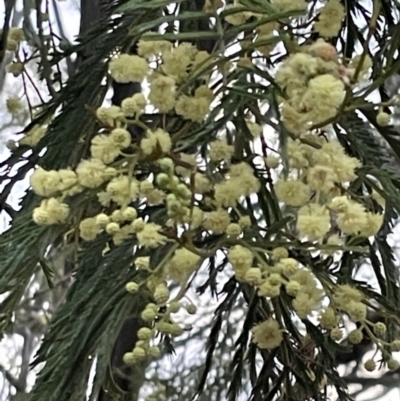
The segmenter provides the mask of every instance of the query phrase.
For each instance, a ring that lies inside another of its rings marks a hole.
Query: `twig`
[[[361,55],[360,59],[353,77],[353,82],[357,82],[358,77],[362,69],[364,62],[365,59],[368,53],[370,41],[375,31],[377,22],[380,12],[381,5],[380,0],[374,0],[373,5],[374,3],[373,12],[373,13],[371,17],[367,37],[364,43],[363,53]]]
[[[21,384],[19,380],[1,365],[0,366],[0,373],[1,371],[7,381],[18,391],[16,392],[25,392],[25,389]]]
[[[28,79],[33,87],[41,102],[41,104],[44,104],[45,102],[41,95],[40,91],[39,90],[36,86],[34,82],[30,76],[27,71],[26,72],[25,70],[23,75],[26,75]]]
[[[0,59],[0,93],[2,90],[5,82],[6,76],[6,70],[5,66],[9,64],[12,60],[14,56],[14,52],[10,52],[10,53],[5,55],[5,56],[1,61],[1,56]],[[18,26],[22,16],[22,11],[17,11],[15,8],[13,11],[13,15],[11,23],[11,27],[13,27]],[[5,42],[2,42],[3,49],[6,44]],[[0,41],[4,40],[0,37]]]
[[[47,84],[48,89],[51,96],[54,97],[56,96],[56,92],[53,87],[51,78],[52,70],[49,62],[47,57],[47,53],[45,50],[45,41],[43,32],[43,28],[42,24],[43,24],[42,16],[40,6],[40,0],[36,0],[37,25],[38,33],[40,41],[39,51],[41,56],[41,61],[43,69],[43,76]]]
[[[22,388],[25,390],[27,383],[27,378],[28,378],[30,362],[33,349],[33,337],[31,331],[26,327],[23,334],[24,343],[23,344],[21,355],[22,360],[21,364],[21,368],[18,380]]]
[[[49,24],[50,38],[51,44],[53,48],[53,52],[56,52],[56,45],[54,39],[56,35],[55,36],[52,25],[49,19],[48,26]],[[62,85],[62,75],[59,63],[56,63],[55,67],[57,70],[57,79],[59,82],[60,88]],[[50,14],[49,5],[49,0],[46,0],[46,12],[48,16]]]
[[[33,112],[32,104],[31,103],[27,88],[25,76],[25,70],[22,74],[22,79],[24,91],[25,96],[28,104],[29,112],[30,117],[32,118]],[[27,72],[26,75],[28,75]]]
[[[52,4],[56,21],[61,39],[67,40],[62,23],[60,16],[60,14],[56,0],[52,0]],[[67,68],[68,75],[71,77],[74,73],[75,70],[74,65],[69,55],[64,59],[66,60]]]
[[[359,384],[363,386],[364,390],[367,389],[364,387],[372,387],[378,384],[387,387],[394,387],[398,385],[400,378],[400,374],[397,372],[389,372],[380,377],[374,378],[361,377],[354,375],[350,375],[346,377],[342,377],[344,381],[349,384]]]
[[[2,34],[0,40],[0,62],[2,65],[6,52],[7,40],[9,28],[9,25],[11,17],[12,11],[15,5],[15,0],[6,0],[5,3],[5,14]]]
[[[72,273],[71,273],[61,279],[56,283],[55,283],[53,288],[46,288],[42,290],[35,292],[34,295],[28,298],[24,299],[24,301],[18,306],[21,308],[25,307],[27,305],[32,301],[47,293],[49,293],[55,289],[56,287],[60,286],[66,282],[70,281],[73,275]]]

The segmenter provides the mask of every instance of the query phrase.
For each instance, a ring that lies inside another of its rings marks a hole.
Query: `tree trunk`
[[[113,378],[115,382],[121,390],[127,393],[126,399],[130,401],[137,400],[139,392],[144,380],[144,369],[136,369],[125,365],[122,358],[125,353],[132,351],[137,339],[136,334],[141,325],[137,318],[129,318],[124,323],[115,343],[112,354],[110,357],[110,370],[113,374]],[[81,37],[97,25],[100,20],[102,7],[107,0],[81,0],[81,22],[79,34]],[[123,99],[124,99],[142,91],[140,83],[120,84],[113,81],[112,86],[114,91],[112,99],[113,105],[120,106]],[[82,61],[90,56],[90,52],[97,45],[93,43],[82,51],[78,58],[78,67]],[[111,401],[112,398],[106,393],[107,389],[102,389],[99,394],[98,401]],[[135,53],[136,49],[134,45],[131,49],[131,53]],[[117,374],[121,371],[122,375]]]

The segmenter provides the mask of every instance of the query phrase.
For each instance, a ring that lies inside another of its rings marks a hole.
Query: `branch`
[[[56,0],[52,0],[52,4],[56,21],[60,36],[63,40],[68,41],[68,40],[65,34],[60,14]],[[71,55],[64,58],[66,60],[68,76],[72,76],[74,72],[74,65],[71,59]]]
[[[5,5],[5,12],[4,23],[0,40],[0,64],[2,64],[6,53],[6,47],[10,21],[12,12],[15,5],[15,0],[6,0]]]
[[[0,58],[0,63],[1,67],[0,72],[0,93],[2,90],[4,85],[6,74],[6,70],[5,66],[11,62],[14,56],[14,52],[10,52],[9,54],[4,53]],[[15,9],[14,8],[13,15],[11,22],[11,27],[15,27],[18,26],[23,14],[22,11],[19,11]],[[2,42],[0,46],[0,53],[4,52],[3,48],[3,46],[5,50],[6,43]],[[2,34],[0,40],[3,41],[4,29]]]
[[[4,368],[4,366],[0,365],[0,371],[8,382],[18,391],[16,392],[25,392],[25,388],[16,377],[13,376],[9,371]]]
[[[363,390],[374,386],[379,385],[386,387],[397,387],[400,380],[400,372],[388,372],[383,375],[384,376],[371,378],[372,377],[360,377],[354,374],[343,378],[344,381],[348,384],[359,384],[363,386]]]
[[[43,29],[43,23],[41,11],[41,5],[39,0],[36,0],[37,24],[38,33],[40,41],[39,51],[41,56],[41,62],[43,70],[43,76],[45,80],[50,94],[53,98],[56,96],[56,92],[53,87],[52,78],[52,69],[47,56],[48,56],[46,49],[46,47]]]
[[[27,380],[29,372],[29,366],[31,358],[33,347],[33,339],[31,331],[27,327],[24,331],[23,337],[24,341],[22,350],[22,354],[21,371],[19,377],[19,383],[26,389]]]

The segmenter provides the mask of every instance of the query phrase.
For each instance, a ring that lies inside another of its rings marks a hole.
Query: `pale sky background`
[[[78,0],[56,0],[63,24],[64,31],[69,41],[73,42],[79,30],[79,21],[80,17]],[[20,79],[7,75],[5,85],[0,96],[0,119],[1,123],[0,127],[11,122],[11,118],[5,108],[5,101],[8,96],[13,95],[21,96],[23,93],[22,86]],[[5,142],[11,138],[15,138],[15,133],[24,127],[16,127],[1,129],[0,134],[0,160],[3,160],[8,155],[8,151],[5,147]],[[0,343],[0,363],[7,368],[8,358],[5,356],[10,356],[14,341],[17,345],[22,340],[16,336],[14,338]],[[197,343],[193,340],[189,351],[184,355],[184,359],[188,362],[197,356],[201,350],[202,343]],[[18,198],[22,196],[28,184],[26,179],[16,187],[16,190],[12,195],[11,205],[15,207],[18,202]],[[392,390],[386,397],[375,400],[388,401],[398,401],[400,398],[400,389]],[[6,227],[8,222],[4,216],[1,216],[0,223],[0,232]],[[204,308],[211,311],[215,308],[215,304],[212,300],[212,305],[203,305]],[[192,319],[186,319],[184,324],[195,323],[197,316]],[[393,245],[397,243],[398,233],[390,240]],[[4,4],[0,4],[0,15],[4,16]],[[21,9],[22,0],[17,0],[17,9]],[[0,389],[2,385],[2,376],[0,373]],[[373,399],[373,394],[369,393],[369,399]],[[370,1],[363,1],[363,4],[370,4]],[[47,93],[44,85],[42,93]],[[171,363],[171,367],[173,367],[174,360],[172,358]],[[1,16],[0,24],[4,23]],[[51,5],[53,0],[50,0]]]

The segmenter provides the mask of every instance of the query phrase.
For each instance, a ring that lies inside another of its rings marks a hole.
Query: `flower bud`
[[[8,39],[6,43],[6,49],[9,51],[13,51],[17,50],[18,46],[18,42],[16,40]]]
[[[133,350],[132,352],[133,356],[137,361],[141,361],[142,360],[146,357],[146,353],[144,349],[140,347],[136,346]]]
[[[151,339],[153,335],[152,330],[146,327],[143,327],[139,329],[137,335],[139,340],[143,340],[145,341]]]
[[[137,219],[135,219],[131,224],[132,230],[136,233],[140,232],[144,229],[145,225],[143,219],[139,218]]]
[[[331,339],[335,341],[340,341],[343,337],[343,333],[341,329],[337,327],[336,327],[331,330],[330,335]]]
[[[156,286],[153,296],[157,304],[163,304],[168,301],[170,293],[168,287],[163,283]]]
[[[273,286],[277,286],[281,284],[282,283],[282,279],[281,275],[276,273],[272,273],[268,278],[268,282]]]
[[[11,150],[9,151],[14,151],[18,149],[18,147],[16,141],[15,141],[11,139],[9,139],[8,141],[7,139],[6,145],[7,149]]]
[[[396,352],[400,351],[400,340],[395,340],[389,345],[391,346],[391,350],[395,352]]]
[[[131,137],[130,133],[126,129],[120,128],[116,128],[111,131],[110,137],[116,146],[121,147],[119,148],[124,148],[128,147],[131,143]]]
[[[295,274],[299,269],[299,262],[296,260],[292,258],[282,258],[277,265],[281,270],[284,276],[289,277]]]
[[[139,285],[135,282],[128,282],[125,286],[126,291],[132,294],[136,293],[139,289]]]
[[[181,183],[177,185],[175,189],[176,194],[183,199],[187,199],[185,200],[191,199],[192,193],[188,187],[185,184]]]
[[[169,185],[171,189],[175,188],[179,183],[180,185],[180,180],[177,176],[173,175],[175,176],[172,176],[170,180]]]
[[[274,249],[273,248],[272,255],[273,259],[277,261],[282,260],[280,259],[288,258],[288,253],[287,249],[286,249],[282,247],[278,247]]]
[[[147,270],[150,266],[150,257],[146,256],[142,256],[144,257],[138,257],[134,262],[135,266],[139,269]]]
[[[227,228],[226,230],[226,234],[229,236],[237,237],[238,236],[242,233],[242,230],[241,226],[237,223],[230,223]]]
[[[24,70],[24,65],[20,62],[16,62],[7,66],[6,69],[7,72],[13,74],[14,77],[18,77]]]
[[[289,281],[285,286],[287,294],[291,296],[296,296],[301,289],[301,286],[299,282],[292,280],[293,281]]]
[[[266,166],[271,169],[274,169],[278,167],[280,163],[280,158],[276,156],[267,156],[265,159]]]
[[[170,334],[173,336],[178,336],[182,334],[183,333],[183,329],[176,323],[172,323],[171,326],[170,330]]]
[[[244,276],[244,280],[248,283],[254,285],[260,284],[262,280],[261,269],[259,268],[255,268],[255,267],[247,270]]]
[[[349,338],[350,343],[355,344],[360,344],[363,339],[363,335],[362,331],[357,329],[358,330],[353,330],[353,331],[349,333],[348,340]]]
[[[128,352],[123,355],[123,362],[127,365],[133,365],[138,361],[132,352]]]
[[[334,309],[331,307],[329,307],[321,314],[320,319],[320,324],[322,328],[327,329],[334,329],[336,326],[338,322],[337,316]]]
[[[156,328],[160,333],[169,335],[171,332],[172,324],[164,321],[161,321],[157,323]]]
[[[153,347],[149,347],[149,350],[148,348],[147,352],[150,357],[156,358],[160,356],[161,352],[159,347],[157,346],[151,346]]]
[[[182,204],[177,200],[173,200],[175,201],[168,201],[167,208],[168,206],[168,211],[176,213],[180,211],[182,208]]]
[[[110,224],[110,217],[104,213],[99,213],[95,218],[95,220],[96,224],[102,227],[105,227],[109,222]]]
[[[144,195],[148,195],[154,188],[154,184],[148,181],[143,181],[141,182],[140,183],[140,192]]]
[[[159,187],[163,189],[168,187],[169,183],[170,183],[170,179],[168,175],[164,173],[161,173],[156,176],[156,182],[159,186]]]
[[[66,51],[67,50],[71,47],[71,43],[67,40],[65,39],[61,39],[59,43],[59,46],[62,51]]]
[[[251,220],[249,216],[243,216],[239,219],[238,223],[242,229],[246,229],[250,227],[251,227]]]
[[[140,340],[138,340],[135,345],[135,347],[139,347],[145,349],[145,350],[147,349],[149,344],[148,345],[148,341]]]
[[[384,127],[384,126],[388,126],[390,122],[391,117],[390,116],[388,113],[382,111],[378,113],[376,117],[376,121],[378,125]]]
[[[337,51],[335,47],[329,43],[326,42],[321,38],[314,43],[309,47],[309,52],[313,55],[319,57],[325,61],[332,61],[336,60],[337,56]]]
[[[259,287],[258,294],[260,296],[264,296],[272,298],[280,295],[280,285],[273,285],[267,280]]]
[[[376,368],[376,364],[374,360],[370,359],[368,360],[364,363],[364,368],[369,372],[371,372],[375,370]]]
[[[124,220],[128,221],[132,221],[136,219],[137,217],[137,212],[135,208],[131,207],[127,207],[122,211],[122,215],[124,219]]]
[[[173,172],[174,168],[174,163],[172,159],[168,158],[164,158],[158,161],[161,169],[166,172],[169,173]]]
[[[181,306],[179,302],[178,301],[174,301],[170,303],[168,309],[170,313],[177,313],[180,309]]]
[[[152,309],[147,308],[143,310],[141,314],[141,318],[146,322],[150,322],[154,320],[158,314]]]
[[[379,337],[383,337],[385,334],[387,329],[386,325],[382,322],[377,322],[373,327],[373,332]]]
[[[189,314],[195,314],[197,311],[197,309],[195,305],[193,304],[189,304],[185,306],[186,310]]]
[[[121,211],[119,210],[115,210],[111,215],[110,217],[112,222],[115,222],[120,223],[124,221],[124,219]]]
[[[152,303],[148,303],[146,306],[147,309],[149,309],[153,310],[157,313],[159,309],[159,308],[156,304]]]
[[[114,222],[112,222],[108,224],[107,223],[106,230],[107,233],[112,235],[118,233],[120,231],[120,227],[118,223]]]
[[[117,170],[115,168],[111,167],[107,167],[104,172],[105,176],[109,177],[113,177],[116,176],[117,172]]]
[[[394,371],[398,369],[399,369],[400,365],[399,362],[393,359],[392,359],[387,362],[387,366],[390,371]]]
[[[366,318],[367,310],[366,305],[360,302],[357,302],[351,301],[349,305],[346,308],[346,310],[349,315],[350,319],[356,322],[364,321]]]

